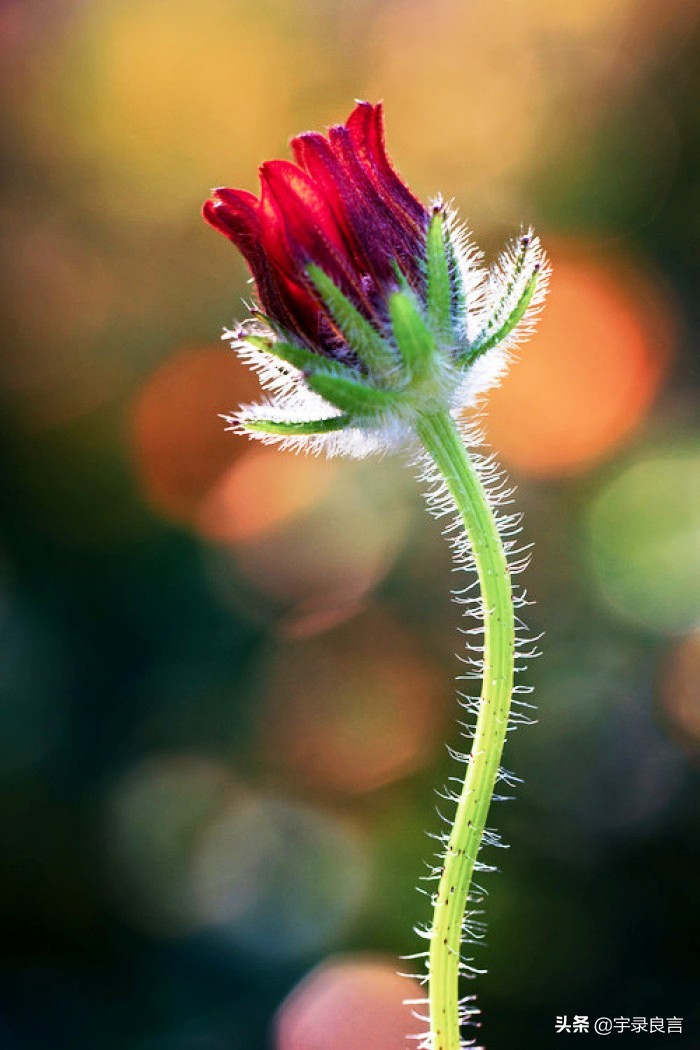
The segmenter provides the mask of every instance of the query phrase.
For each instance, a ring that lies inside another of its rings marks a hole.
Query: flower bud
[[[275,159],[260,166],[260,197],[245,190],[218,188],[204,206],[204,219],[230,239],[244,255],[253,276],[261,311],[232,337],[235,346],[277,396],[267,405],[246,408],[233,422],[252,433],[277,439],[336,436],[332,451],[339,450],[337,432],[350,429],[363,431],[362,451],[391,444],[413,432],[416,416],[446,407],[455,409],[491,384],[500,373],[515,330],[543,294],[542,265],[538,243],[528,233],[489,276],[475,262],[475,255],[443,203],[426,209],[394,170],[385,149],[382,105],[359,102],[345,124],[332,127],[326,136],[311,131],[291,140],[295,163]],[[488,357],[491,366],[472,368],[477,359]]]

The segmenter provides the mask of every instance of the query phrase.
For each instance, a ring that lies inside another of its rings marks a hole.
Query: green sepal
[[[392,257],[390,261],[391,266],[401,291],[409,292],[411,291],[411,287],[407,278],[400,264],[396,258]]]
[[[394,336],[405,366],[412,378],[420,378],[426,375],[430,369],[430,364],[436,351],[435,341],[422,313],[411,293],[406,291],[392,293],[389,299],[389,310]]]
[[[429,224],[426,243],[427,309],[429,324],[438,337],[448,337],[452,327],[452,286],[450,276],[450,263],[445,235],[445,220],[443,211],[436,209]]]
[[[327,275],[316,265],[310,264],[306,270],[310,278],[348,344],[366,366],[369,372],[381,377],[392,371],[397,363],[391,348],[370,323]]]
[[[343,429],[351,423],[350,419],[346,414],[322,419],[306,421],[280,421],[263,419],[246,421],[242,424],[246,430],[258,433],[265,433],[280,436],[300,436],[329,433]]]
[[[302,346],[281,340],[269,340],[262,336],[252,335],[246,335],[245,340],[249,343],[282,360],[305,373],[320,371],[352,378],[357,374],[354,369],[336,360],[322,355]]]
[[[460,266],[453,243],[448,233],[445,239],[451,286],[451,307],[452,317],[459,322],[463,321],[467,308],[467,298]]]
[[[359,416],[369,416],[394,407],[401,401],[401,395],[394,391],[380,389],[364,384],[357,380],[325,373],[316,373],[307,377],[307,384],[310,389],[344,412]]]
[[[459,359],[461,364],[470,364],[479,357],[506,338],[515,329],[522,319],[528,308],[535,292],[539,275],[539,269],[536,269],[527,282],[519,299],[510,313],[506,316],[501,325],[481,342],[478,342],[470,348],[468,352]]]

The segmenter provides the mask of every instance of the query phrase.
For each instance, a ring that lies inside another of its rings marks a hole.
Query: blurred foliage
[[[526,782],[493,816],[514,846],[488,881],[488,946],[475,959],[490,970],[476,982],[488,1048],[554,1044],[555,1014],[685,1016],[687,1033],[673,1043],[697,1047],[700,691],[700,529],[697,312],[699,9],[686,0],[335,2],[0,0],[3,255],[1,388],[3,501],[0,511],[0,641],[3,969],[0,1044],[10,1050],[299,1050],[327,1047],[403,1048],[406,1019],[393,959],[421,947],[410,927],[429,913],[415,889],[438,825],[433,789],[455,772],[441,744],[456,741],[457,607],[448,605],[449,556],[402,463],[329,464],[269,454],[225,433],[219,415],[254,395],[255,383],[216,340],[249,293],[242,262],[196,213],[211,184],[254,186],[257,163],[285,152],[289,134],[345,119],[355,96],[386,99],[389,141],[399,168],[419,193],[452,197],[488,251],[533,221],[553,254],[555,280],[541,329],[491,404],[487,433],[515,478],[536,558],[527,576],[533,628],[546,631],[545,655],[529,669],[542,723],[511,738],[506,761]]]

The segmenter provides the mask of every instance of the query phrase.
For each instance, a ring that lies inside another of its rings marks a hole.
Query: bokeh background
[[[556,1015],[685,1017],[684,1035],[634,1038],[699,1048],[700,426],[698,421],[699,17],[693,0],[138,0],[0,0],[3,248],[0,639],[3,966],[0,1045],[14,1050],[401,1050],[415,1025],[400,1002],[413,988],[395,975],[398,957],[422,948],[411,927],[428,919],[428,901],[415,890],[438,826],[434,790],[455,772],[443,744],[456,741],[459,608],[446,599],[454,580],[438,526],[426,515],[409,469],[398,459],[352,465],[293,458],[226,434],[219,415],[256,396],[256,384],[219,341],[220,329],[241,314],[247,274],[233,249],[198,219],[210,185],[255,186],[258,162],[285,154],[290,134],[344,120],[355,97],[385,98],[390,149],[417,193],[452,197],[490,256],[525,223],[536,223],[555,263],[551,295],[539,332],[488,407],[488,437],[515,480],[535,558],[527,575],[532,629],[545,631],[544,656],[530,666],[541,722],[510,737],[507,762],[526,782],[493,816],[514,849],[495,858],[503,873],[488,877],[488,945],[476,953],[483,1039],[491,1050],[557,1046]]]

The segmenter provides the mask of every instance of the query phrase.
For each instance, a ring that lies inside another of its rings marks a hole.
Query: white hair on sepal
[[[538,237],[531,226],[523,236],[528,238],[529,243],[526,255],[525,274],[520,280],[521,293],[530,278],[537,272],[536,283],[532,297],[523,316],[505,340],[506,349],[512,350],[532,334],[545,302],[551,277],[551,265]],[[517,248],[519,242],[512,242],[508,249],[511,260]],[[513,297],[516,302],[519,297],[514,292]]]
[[[396,413],[387,413],[378,420],[368,421],[366,426],[358,425],[358,420],[338,430],[315,434],[293,434],[273,433],[250,428],[250,424],[256,424],[267,421],[289,424],[341,417],[342,413],[301,383],[296,383],[287,394],[242,406],[236,413],[224,416],[231,431],[288,450],[316,455],[324,454],[330,458],[342,456],[357,460],[371,457],[379,457],[399,451],[415,440],[408,422]]]
[[[504,338],[502,344],[506,350],[511,350],[531,333],[546,296],[551,270],[550,264],[538,238],[531,226],[517,238],[510,242],[489,270],[480,307],[473,315],[474,327],[470,340],[474,347],[497,331],[515,311],[534,275],[538,276],[533,293],[524,315]]]
[[[466,223],[460,219],[457,211],[451,201],[445,203],[445,224],[454,256],[458,279],[461,283],[464,297],[464,310],[461,318],[455,318],[459,335],[469,342],[473,316],[478,316],[482,310],[489,270],[484,265],[484,252],[472,238],[472,234]]]
[[[476,346],[503,325],[518,306],[533,275],[537,275],[535,287],[524,314],[507,334],[461,372],[460,383],[452,390],[451,405],[453,409],[476,407],[481,396],[500,384],[513,362],[517,348],[532,334],[547,294],[551,267],[537,237],[529,230],[503,252],[479,289],[480,302],[478,310],[468,313],[475,328],[471,342]]]
[[[300,379],[301,373],[279,357],[262,349],[246,338],[250,335],[268,339],[273,342],[276,337],[262,325],[253,319],[248,319],[232,330],[225,329],[221,338],[229,344],[243,363],[258,376],[261,388],[279,396],[291,395],[301,387]]]
[[[499,344],[477,359],[466,369],[461,370],[459,382],[450,394],[450,406],[455,411],[466,408],[476,409],[480,399],[487,392],[498,386],[510,367],[511,355]]]
[[[413,439],[412,429],[404,413],[386,411],[363,426],[358,419],[340,430],[317,434],[282,434],[250,429],[247,424],[268,420],[281,423],[296,423],[340,417],[343,413],[309,388],[305,382],[303,372],[285,360],[249,341],[248,334],[275,341],[278,335],[254,318],[249,318],[234,329],[226,329],[222,335],[246,366],[257,375],[262,388],[272,395],[258,402],[242,406],[237,412],[224,416],[231,431],[288,450],[316,455],[324,453],[330,458],[343,456],[357,460],[398,451]]]

